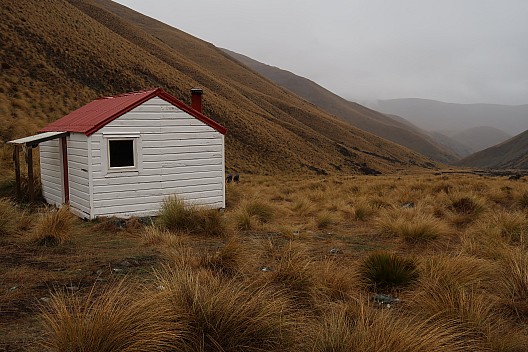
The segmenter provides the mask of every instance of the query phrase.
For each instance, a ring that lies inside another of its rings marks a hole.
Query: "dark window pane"
[[[109,140],[109,147],[110,167],[121,167],[134,166],[134,140]]]

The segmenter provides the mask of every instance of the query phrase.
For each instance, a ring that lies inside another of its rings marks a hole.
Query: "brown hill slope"
[[[268,65],[229,50],[222,49],[236,59],[275,83],[289,90],[312,103],[327,112],[364,130],[414,150],[434,160],[449,163],[459,159],[455,152],[450,150],[439,144],[432,138],[416,127],[409,123],[404,123],[389,116],[370,109],[356,103],[346,100],[308,79],[282,69]]]
[[[241,65],[210,44],[110,1],[50,0],[38,2],[27,0],[4,0],[0,5],[0,41],[1,45],[0,98],[0,136],[3,141],[30,133],[46,123],[55,119],[101,95],[108,95],[160,86],[185,102],[189,102],[189,88],[199,86],[205,90],[204,112],[230,129],[226,141],[226,161],[228,169],[243,172],[277,173],[282,172],[341,172],[364,173],[374,169],[387,172],[415,166],[433,167],[429,160],[416,153],[358,129],[334,118]]]
[[[468,157],[461,160],[458,164],[466,166],[485,168],[524,169],[528,169],[528,130],[502,143],[473,154]]]

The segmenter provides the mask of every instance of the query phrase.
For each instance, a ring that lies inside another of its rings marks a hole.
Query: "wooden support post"
[[[33,202],[35,198],[34,189],[34,183],[33,162],[33,149],[30,145],[27,148],[27,156],[26,158],[27,162],[28,178],[28,182],[29,202]]]
[[[15,168],[16,184],[16,196],[18,200],[21,200],[21,178],[20,161],[20,157],[19,153],[20,151],[20,147],[19,143],[14,145],[13,156],[14,164]]]

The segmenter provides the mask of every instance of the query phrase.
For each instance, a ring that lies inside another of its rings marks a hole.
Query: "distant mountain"
[[[511,138],[512,136],[499,129],[489,126],[480,126],[471,128],[449,135],[449,137],[460,143],[469,147],[476,152],[501,143]]]
[[[442,145],[446,148],[453,151],[453,152],[462,157],[468,156],[472,154],[477,151],[470,147],[450,137],[446,134],[436,131],[429,131],[428,134],[438,143]]]
[[[447,103],[431,100],[411,98],[407,99],[403,99],[381,100],[369,106],[384,113],[395,114],[403,117],[419,127],[426,130],[432,131],[453,130],[460,131],[474,127],[485,126],[493,127],[501,130],[511,135],[516,135],[528,129],[528,105],[522,105],[514,106],[491,104],[459,104]]]
[[[211,44],[114,2],[106,0],[1,0],[0,5],[0,129],[0,145],[5,141],[30,134],[50,122],[98,97],[157,87],[161,87],[184,102],[190,103],[190,88],[201,87],[204,91],[204,114],[227,127],[226,144],[226,166],[229,171],[266,174],[293,173],[312,174],[393,172],[413,168],[434,168],[435,164],[422,155],[346,123],[271,82],[226,54]]]
[[[484,168],[509,169],[528,169],[528,131],[526,131],[498,145],[485,149],[459,161],[457,164],[465,166]]]
[[[416,151],[434,160],[446,163],[450,163],[460,158],[453,151],[441,145],[425,133],[400,117],[388,116],[355,103],[346,100],[308,79],[297,75],[291,72],[259,62],[246,56],[224,49],[223,50],[243,64],[259,73],[264,77],[298,95],[323,110],[357,127]]]

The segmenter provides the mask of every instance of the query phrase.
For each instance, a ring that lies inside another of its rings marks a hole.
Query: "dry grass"
[[[210,236],[225,236],[228,232],[223,214],[216,209],[211,209],[185,204],[183,199],[174,196],[167,199],[163,202],[157,221],[163,227],[171,231],[184,231],[195,234]]]
[[[364,283],[375,291],[388,291],[401,288],[408,286],[418,278],[418,274],[417,267],[414,261],[410,259],[402,257],[394,253],[384,252],[376,252],[367,256],[361,263],[359,270],[361,277]]]
[[[184,351],[279,351],[289,347],[294,339],[293,332],[301,327],[288,306],[288,302],[281,293],[262,286],[249,286],[243,282],[232,280],[222,280],[206,272],[175,271],[168,269],[159,274],[159,283],[163,290],[164,300],[170,304],[176,316],[183,316],[184,325],[189,332],[188,336],[184,339]]]
[[[381,351],[409,352],[416,351],[464,351],[471,350],[475,347],[474,342],[464,332],[458,331],[454,325],[447,323],[439,323],[431,319],[420,320],[393,312],[376,310],[362,303],[355,302],[345,305],[341,304],[330,307],[326,311],[313,334],[312,351],[370,351],[374,352]]]
[[[40,217],[31,234],[31,240],[39,245],[48,246],[55,246],[62,245],[71,240],[73,233],[72,234],[73,226],[77,219],[70,211],[68,206],[63,206],[58,209],[48,209],[41,213]]]
[[[168,351],[179,350],[181,341],[186,334],[185,326],[180,323],[181,319],[161,300],[159,294],[151,292],[132,292],[127,284],[123,281],[109,287],[101,292],[96,292],[94,286],[87,296],[81,296],[77,294],[58,292],[52,296],[49,304],[43,308],[42,318],[44,323],[45,335],[42,345],[44,350],[60,352],[67,351],[98,351],[102,352],[125,351]]]
[[[443,222],[433,216],[415,209],[396,209],[391,211],[383,212],[377,220],[377,225],[382,234],[401,237],[405,241],[409,243],[427,243],[450,233],[448,226]]]
[[[24,212],[20,211],[14,203],[7,199],[0,198],[0,237],[11,235],[13,235],[24,221]]]
[[[525,239],[526,214],[516,201],[528,188],[528,183],[518,181],[516,189],[506,190],[507,180],[450,175],[448,183],[443,177],[423,176],[325,178],[316,180],[282,178],[280,185],[271,177],[255,176],[236,185],[237,198],[222,216],[230,226],[237,227],[236,234],[207,236],[200,226],[196,226],[196,215],[180,204],[173,213],[179,225],[168,229],[159,218],[153,226],[145,226],[130,232],[111,227],[101,229],[94,221],[73,226],[72,244],[56,250],[44,250],[29,246],[20,227],[3,239],[6,246],[0,246],[0,284],[7,294],[0,297],[0,310],[8,312],[7,339],[22,338],[20,331],[32,331],[17,326],[24,316],[8,313],[25,307],[32,298],[45,296],[48,282],[63,282],[86,261],[91,270],[78,272],[80,290],[76,296],[94,304],[111,290],[86,293],[86,276],[93,281],[109,278],[99,272],[108,268],[116,275],[123,275],[122,262],[136,263],[133,253],[102,260],[99,255],[117,252],[125,239],[155,255],[145,264],[130,268],[127,273],[144,284],[127,281],[127,302],[134,307],[159,306],[167,315],[159,320],[176,336],[170,339],[174,351],[235,351],[239,350],[336,351],[524,351],[528,341],[528,261]],[[401,300],[389,307],[373,302],[374,294],[389,294]],[[251,226],[236,226],[236,217],[241,209],[250,214]],[[80,340],[90,341],[90,327],[85,323],[76,333]],[[461,227],[453,222],[454,216],[467,216],[471,213],[478,214]],[[92,241],[85,233],[101,233],[106,242]],[[363,207],[369,213],[364,219],[354,216],[354,210]],[[309,212],[294,207],[300,199],[307,202]],[[67,270],[53,271],[63,263],[71,262]],[[33,286],[21,285],[19,279],[38,283]],[[22,263],[12,264],[10,258],[26,258]],[[155,278],[153,268],[164,267]],[[56,325],[67,334],[67,325]],[[120,327],[115,327],[116,336],[121,334]],[[481,204],[482,211],[470,205]],[[83,255],[86,248],[91,248],[90,254]],[[115,318],[108,323],[120,324]],[[153,289],[142,290],[144,285]]]

